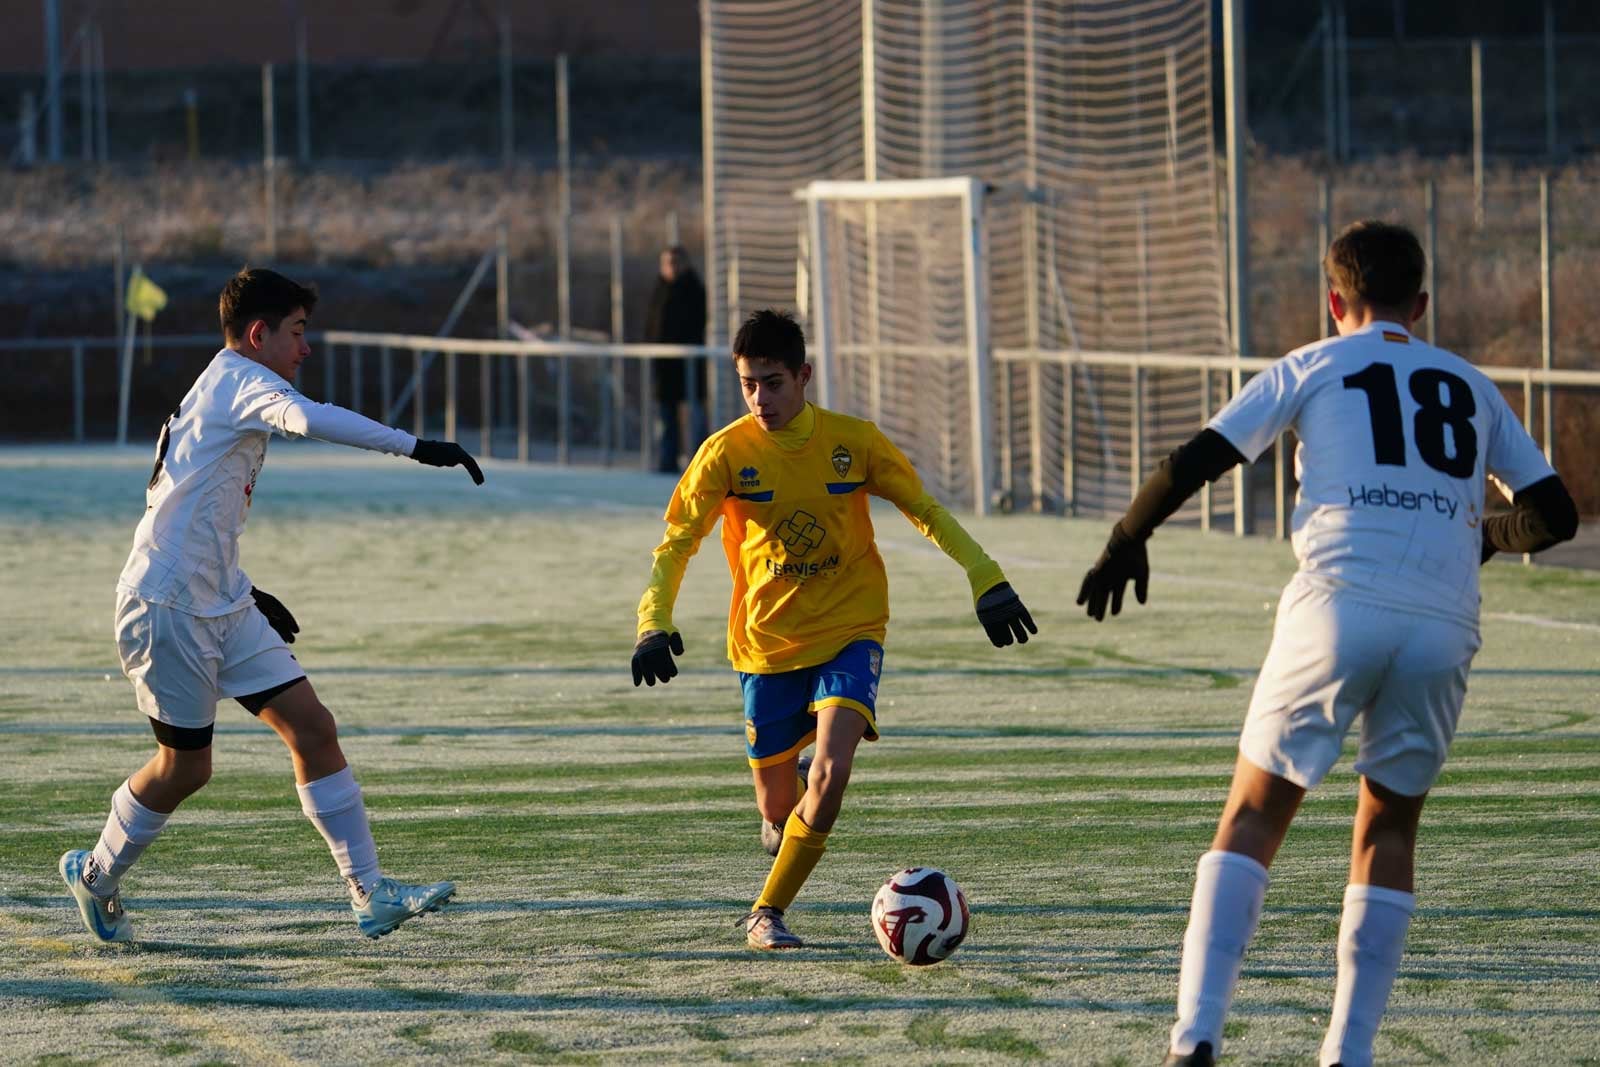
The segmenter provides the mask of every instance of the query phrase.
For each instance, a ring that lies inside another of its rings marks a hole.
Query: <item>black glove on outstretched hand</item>
[[[1102,554],[1083,579],[1076,601],[1078,605],[1087,605],[1087,614],[1098,622],[1104,619],[1108,596],[1112,615],[1120,614],[1126,583],[1131,579],[1134,583],[1134,593],[1140,605],[1146,602],[1149,577],[1149,568],[1145,541],[1122,534],[1120,524],[1113,528],[1112,536]]]
[[[253,587],[251,593],[257,607],[270,625],[287,644],[293,644],[300,629],[294,617],[282,602],[270,594]]]
[[[1026,608],[1009,583],[1003,582],[984,593],[978,600],[976,606],[977,616],[995,647],[1002,647],[1017,643],[1027,643],[1030,633],[1035,634],[1039,631]]]
[[[653,630],[641,635],[636,644],[632,658],[633,683],[637,687],[643,682],[653,687],[659,679],[664,685],[679,673],[672,657],[683,655],[684,648],[681,636],[675,631],[670,634],[660,630]]]
[[[484,477],[478,465],[472,456],[456,442],[418,439],[410,458],[426,465],[441,467],[464,466],[476,485],[484,484]]]

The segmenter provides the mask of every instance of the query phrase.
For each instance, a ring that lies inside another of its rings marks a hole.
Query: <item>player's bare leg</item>
[[[748,916],[742,921],[751,946],[765,949],[798,948],[802,942],[783,925],[782,914],[792,903],[824,851],[826,840],[837,818],[850,775],[855,752],[869,725],[865,717],[853,709],[834,706],[819,709],[816,752],[808,777],[808,789],[786,821],[782,844],[762,891]]]
[[[1305,794],[1304,788],[1258,767],[1240,755],[1237,760],[1230,791],[1211,846],[1213,851],[1225,851],[1248,857],[1265,868],[1269,867]]]
[[[172,811],[207,783],[211,774],[211,747],[188,750],[178,749],[159,743],[155,755],[118,788],[112,799],[111,812],[94,850],[70,850],[61,857],[58,868],[77,905],[86,929],[103,943],[132,940],[131,925],[121,902],[119,881],[163,830]]]
[[[1350,884],[1374,885],[1409,893],[1414,891],[1414,855],[1421,814],[1427,794],[1406,796],[1394,792],[1366,777],[1362,777],[1352,839]]]
[[[196,750],[181,750],[158,744],[156,754],[128,779],[130,791],[143,806],[157,813],[170,814],[185,800],[196,793],[208,783],[212,772],[212,751],[209,746]]]
[[[802,756],[766,767],[752,767],[756,804],[761,815],[761,837],[764,850],[775,858],[781,847],[784,825],[806,790],[812,757]]]
[[[1363,776],[1352,838],[1350,878],[1345,894],[1337,950],[1338,974],[1329,1027],[1319,1058],[1322,1064],[1342,1063],[1348,1067],[1364,1067],[1372,1062],[1373,1044],[1399,965],[1414,905],[1414,851],[1425,794],[1405,797]]]
[[[1178,1019],[1170,1035],[1168,1064],[1207,1065],[1220,1053],[1222,1027],[1240,971],[1244,952],[1255,930],[1268,882],[1267,868],[1281,845],[1306,790],[1257,766],[1241,756],[1237,759],[1233,781],[1211,848],[1199,861],[1189,921],[1183,943],[1178,998]]]
[[[816,754],[809,772],[807,789],[798,806],[798,815],[812,829],[820,833],[830,832],[840,811],[857,749],[868,728],[868,721],[860,713],[848,707],[833,706],[819,709]]]
[[[756,805],[763,818],[780,826],[794,809],[799,799],[800,794],[796,770],[797,758],[772,765],[752,768]]]
[[[308,679],[303,680],[274,696],[259,714],[260,719],[274,730],[290,751],[297,784],[303,786],[344,770],[348,766],[338,742],[337,726],[332,714],[317,697]]]
[[[290,750],[303,811],[322,834],[351,892],[352,904],[361,932],[372,938],[385,935],[409,918],[427,911],[435,911],[452,897],[456,887],[450,881],[418,886],[400,883],[381,874],[361,792],[343,755],[332,713],[320,702],[308,680],[303,680],[270,698],[259,717],[276,731]]]

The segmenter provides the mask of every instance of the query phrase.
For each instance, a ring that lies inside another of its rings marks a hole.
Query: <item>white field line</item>
[[[1151,577],[1152,583],[1248,592],[1276,598],[1282,594],[1283,585],[1268,585],[1223,578],[1215,578],[1153,570]],[[1600,634],[1600,624],[1564,621],[1530,614],[1509,612],[1484,612],[1481,617],[1486,620],[1516,623],[1541,628],[1570,630]],[[939,549],[926,542],[879,535],[878,542],[880,548],[913,553],[938,553]],[[1006,558],[1007,562],[1022,567],[1038,568],[1059,567],[1063,565],[1059,558],[1039,558],[1010,553]]]
[[[1520,613],[1498,612],[1488,612],[1482,616],[1485,620],[1506,621],[1541,628],[1567,630],[1592,633],[1600,633],[1600,624],[1567,621]]]
[[[438,914],[463,921],[503,913],[546,913],[571,916],[637,912],[717,915],[742,905],[744,897],[621,897],[559,896],[560,889],[549,889],[546,899],[515,898],[453,900]],[[135,900],[133,912],[226,912],[239,915],[239,925],[255,930],[249,915],[303,913],[338,919],[349,914],[342,902],[282,895],[242,894],[235,896],[175,895],[154,891]],[[1098,903],[1041,903],[986,898],[980,913],[990,918],[1144,915],[1185,915],[1189,904],[1152,902],[1142,895],[1133,900],[1108,900]],[[1418,914],[1441,919],[1492,919],[1500,923],[1543,923],[1553,920],[1588,921],[1596,912],[1584,907],[1476,907],[1469,904],[1438,903],[1418,905]],[[1583,950],[1557,946],[1539,950],[1520,945],[1511,955],[1471,944],[1455,944],[1449,950],[1456,959],[1503,965],[1513,959],[1526,966],[1543,968],[1574,960],[1586,960],[1594,954]],[[826,916],[853,916],[866,910],[862,900],[817,897],[804,902],[806,912]],[[1333,916],[1339,911],[1336,895],[1321,902],[1267,904],[1267,911],[1280,915]],[[71,912],[72,905],[64,899],[58,908],[0,896],[0,907],[14,913],[37,912],[54,915]],[[63,953],[74,947],[68,940],[33,934],[15,937],[16,942],[44,952]],[[1122,959],[1122,945],[1073,945],[1076,954]],[[32,930],[0,910],[0,926],[13,931]],[[598,956],[625,958],[632,954],[623,949],[593,950]],[[394,963],[427,966],[428,959],[401,956]]]
[[[1157,822],[1164,827],[1213,824],[1223,791],[1220,776],[1215,790],[1149,790],[1134,785],[1122,790],[1086,792],[1064,791],[1057,795],[1062,803],[1136,803],[1168,805],[1170,810],[1120,818],[1131,825]],[[1032,805],[1052,798],[1035,794],[1006,794],[990,796],[962,797],[922,815],[920,825],[926,833],[983,826],[993,829],[1040,826],[1036,813],[1005,817],[978,813]],[[555,806],[547,811],[571,819],[633,817],[647,815],[743,812],[750,802],[743,799],[713,804],[704,802],[584,804]],[[414,806],[398,809],[386,803],[374,816],[374,831],[381,845],[384,825],[433,820],[466,820],[494,817],[506,813],[508,805]],[[1596,795],[1593,787],[1531,787],[1511,782],[1503,785],[1442,786],[1439,796],[1533,799],[1587,798]],[[288,827],[301,822],[299,814],[226,815],[212,812],[206,819],[206,830]],[[83,818],[16,825],[14,831],[89,835],[104,822],[102,818]],[[1473,820],[1480,824],[1511,825],[1527,821],[1527,812],[1477,814]],[[1588,812],[1544,812],[1539,817],[1542,822],[1582,824],[1593,819]],[[587,829],[547,830],[542,836],[566,841],[593,835]],[[1321,817],[1307,812],[1296,821],[1305,826],[1319,821]],[[403,792],[381,794],[394,802],[404,802]],[[525,810],[539,810],[538,801],[531,801]],[[1348,823],[1348,816],[1338,815],[1333,822]]]

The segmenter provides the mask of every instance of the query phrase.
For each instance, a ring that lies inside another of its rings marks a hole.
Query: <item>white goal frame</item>
[[[987,283],[988,273],[984,199],[989,187],[980,178],[963,176],[942,178],[877,181],[814,180],[793,194],[806,208],[807,247],[802,249],[797,296],[808,306],[818,384],[818,402],[825,408],[835,404],[836,369],[824,208],[830,202],[870,203],[888,201],[957,200],[961,211],[969,408],[972,447],[973,507],[976,515],[987,515],[994,484],[993,401],[992,390],[993,362],[988,315]]]

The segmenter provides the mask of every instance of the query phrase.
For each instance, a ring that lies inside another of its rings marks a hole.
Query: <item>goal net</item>
[[[1213,160],[1209,0],[703,0],[707,269],[715,339],[725,342],[741,317],[757,307],[803,305],[812,336],[824,314],[842,408],[881,420],[948,502],[981,509],[987,501],[1084,513],[1121,510],[1138,478],[1191,433],[1226,395],[1227,383],[1191,370],[1152,365],[1140,370],[1083,358],[1098,353],[1223,355],[1229,353]],[[894,183],[966,176],[983,184],[975,208],[987,266],[969,281],[964,276],[959,197],[834,196],[815,210],[794,193],[819,181]],[[982,326],[989,367],[975,378],[973,332]],[[737,400],[725,381],[716,414],[733,416]],[[981,324],[966,309],[976,293],[985,311]],[[818,291],[807,270],[827,278]]]

